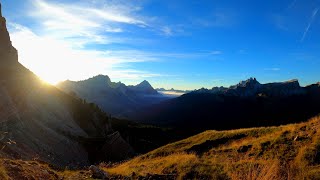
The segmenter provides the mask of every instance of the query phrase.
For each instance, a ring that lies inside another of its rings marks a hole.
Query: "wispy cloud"
[[[162,31],[164,35],[168,36],[172,36],[173,34],[173,32],[171,28],[167,26],[165,26],[161,28],[161,32]]]
[[[45,80],[54,83],[65,79],[78,80],[84,79],[99,74],[106,74],[113,78],[134,79],[163,76],[160,73],[144,71],[134,68],[129,64],[151,61],[159,61],[160,58],[166,56],[175,56],[178,54],[167,54],[147,52],[136,50],[127,49],[121,50],[107,50],[103,48],[87,48],[88,45],[98,46],[100,44],[128,44],[129,39],[113,36],[116,33],[124,33],[129,25],[138,28],[151,28],[145,20],[149,18],[141,16],[137,13],[142,9],[138,5],[125,1],[80,1],[72,4],[62,3],[46,0],[34,0],[30,9],[27,10],[25,15],[29,15],[32,18],[34,26],[28,27],[18,24],[13,23],[9,24],[9,29],[14,46],[19,49],[19,61]]]
[[[263,70],[268,71],[280,71],[282,69],[278,68],[266,68]]]
[[[70,4],[64,3],[65,4],[44,0],[36,0],[32,2],[34,8],[29,14],[39,22],[42,29],[42,34],[46,33],[61,39],[70,38],[81,40],[82,45],[93,43],[107,44],[116,40],[109,37],[104,33],[120,33],[125,31],[121,27],[125,25],[130,25],[140,27],[142,28],[147,26],[147,24],[143,19],[148,17],[142,17],[137,15],[139,8],[128,3],[124,4],[115,3],[103,4],[107,2],[103,1],[97,5],[86,3],[87,4],[75,3]]]
[[[115,28],[109,27],[105,27],[105,31],[107,32],[116,33],[120,33],[125,31],[121,28]]]
[[[129,49],[121,50],[97,50],[78,48],[74,44],[78,41],[71,41],[68,39],[57,39],[47,34],[43,35],[39,35],[28,28],[18,24],[9,24],[11,31],[11,37],[13,44],[19,51],[19,61],[45,80],[54,83],[59,81],[68,79],[75,80],[81,80],[99,74],[106,74],[115,79],[141,79],[153,77],[168,76],[160,73],[144,71],[132,68],[129,64],[136,63],[161,61],[164,59],[191,59],[217,55],[222,53],[220,51],[206,52],[182,53],[172,53],[150,52]]]
[[[199,18],[195,18],[191,20],[193,23],[202,27],[229,27],[234,25],[237,23],[237,19],[236,12],[232,10],[226,9],[216,9],[212,14],[206,17]]]
[[[134,63],[151,62],[160,62],[168,59],[173,60],[180,59],[187,60],[220,55],[222,52],[217,50],[213,51],[180,53],[181,52],[151,52],[135,49],[129,43],[131,41],[137,44],[142,41],[135,39],[129,41],[126,37],[120,35],[129,31],[132,27],[158,33],[160,32],[164,35],[171,36],[180,31],[182,32],[180,25],[176,25],[170,26],[162,24],[152,24],[150,18],[140,15],[141,8],[140,6],[125,0],[113,1],[81,1],[71,4],[59,2],[51,0],[29,0],[32,4],[31,8],[26,10],[24,15],[31,17],[32,23],[26,26],[16,23],[9,24],[9,28],[14,46],[19,50],[19,61],[45,80],[55,83],[59,81],[68,79],[73,80],[81,80],[99,74],[106,74],[115,79],[140,79],[163,76],[169,76],[160,72],[150,71],[143,69],[137,69]],[[122,47],[117,50],[110,48],[114,43]]]
[[[210,54],[215,55],[219,55],[223,54],[223,52],[218,50],[213,50],[215,51],[210,52]]]
[[[313,10],[311,18],[306,28],[305,29],[305,30],[301,39],[301,42],[304,41],[305,38],[307,34],[308,33],[311,26],[319,10],[319,8],[317,8]]]

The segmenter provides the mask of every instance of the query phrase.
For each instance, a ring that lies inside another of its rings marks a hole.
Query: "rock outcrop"
[[[0,49],[0,53],[1,65],[1,69],[4,68],[8,68],[8,66],[12,66],[12,64],[16,64],[18,61],[18,56],[17,51],[12,45],[8,31],[6,25],[6,19],[2,16],[1,9],[1,5],[0,8]]]
[[[92,178],[96,179],[100,179],[104,180],[108,179],[108,174],[96,166],[92,165],[89,167],[89,171],[90,170],[92,174]]]
[[[121,136],[119,132],[116,132],[112,134],[107,136],[107,140],[101,150],[101,154],[103,159],[119,160],[120,159],[127,159],[134,156],[135,154],[133,149],[128,144]]]

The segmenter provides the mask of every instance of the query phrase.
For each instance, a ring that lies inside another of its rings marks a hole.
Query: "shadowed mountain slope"
[[[81,166],[90,164],[89,159],[90,154],[86,146],[87,140],[94,139],[101,139],[103,144],[113,132],[108,122],[108,116],[93,104],[84,103],[84,101],[66,94],[54,87],[43,82],[36,76],[18,62],[18,55],[17,51],[11,44],[10,38],[6,26],[6,21],[4,17],[0,17],[0,117],[0,156],[3,157],[17,159],[38,159],[59,166]],[[107,157],[101,157],[107,159],[111,159],[113,155],[131,153],[131,147],[118,137],[118,139],[124,148]],[[90,147],[90,151],[98,152],[98,147]],[[34,54],[39,52],[36,48]]]

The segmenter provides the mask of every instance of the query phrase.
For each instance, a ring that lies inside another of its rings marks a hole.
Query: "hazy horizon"
[[[319,40],[320,21],[318,12],[320,6],[320,2],[315,0],[291,0],[259,2],[247,0],[239,2],[234,0],[224,1],[192,1],[187,3],[182,1],[107,1],[38,0],[16,1],[2,0],[3,14],[7,19],[13,45],[18,49],[20,62],[48,82],[53,84],[68,79],[76,81],[87,79],[99,74],[107,75],[115,82],[120,81],[128,85],[135,85],[146,79],[156,88],[188,90],[218,86],[229,86],[254,76],[259,82],[264,83],[298,79],[302,86],[318,82],[320,75],[319,69],[320,65],[319,55],[320,51]]]

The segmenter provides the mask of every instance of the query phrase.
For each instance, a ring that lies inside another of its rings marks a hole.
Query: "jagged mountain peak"
[[[242,92],[241,94],[245,93],[246,95],[244,96],[247,96],[249,94],[254,94],[262,85],[255,79],[257,78],[249,78],[249,79],[242,81],[240,81],[237,85],[231,86],[230,87],[228,90],[231,91],[235,91],[233,90],[239,91],[237,90],[244,91],[244,89],[246,89],[245,91],[247,92]]]
[[[128,88],[135,91],[139,93],[150,94],[148,95],[153,94],[158,94],[158,93],[147,80],[145,80],[143,81],[137,85],[135,86],[128,86]]]
[[[92,80],[102,82],[111,82],[111,80],[109,76],[100,74],[98,75],[93,77],[88,80]]]
[[[240,83],[237,83],[239,84],[235,86],[239,87],[246,87],[252,85],[260,85],[260,83],[255,79],[257,78],[250,78],[244,81],[240,81]]]
[[[142,87],[149,88],[151,87],[152,88],[151,84],[146,80],[143,81],[136,86]]]

